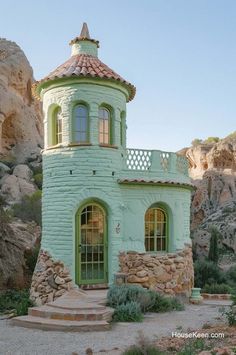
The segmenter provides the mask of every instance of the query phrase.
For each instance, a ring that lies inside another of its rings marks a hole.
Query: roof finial
[[[83,23],[82,29],[81,30],[80,37],[90,39],[90,36],[88,28],[87,23]]]

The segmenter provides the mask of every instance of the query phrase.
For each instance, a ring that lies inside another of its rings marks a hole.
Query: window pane
[[[87,142],[88,128],[88,111],[86,106],[81,105],[77,105],[76,107],[75,105],[73,116],[73,132],[72,137],[73,135],[73,141],[78,142]]]
[[[162,209],[158,208],[151,208],[146,212],[145,217],[145,243],[146,251],[163,251],[167,250],[167,246],[166,223],[167,223],[166,219],[166,215]]]
[[[99,111],[99,143],[104,144],[109,144],[110,142],[110,112],[106,109],[104,108],[100,108]]]

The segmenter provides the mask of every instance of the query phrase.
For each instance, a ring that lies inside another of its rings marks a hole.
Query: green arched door
[[[76,227],[77,231],[76,246],[76,274],[77,284],[82,285],[107,283],[107,239],[106,212],[101,206],[95,203],[91,203],[82,207],[78,212],[76,218]]]

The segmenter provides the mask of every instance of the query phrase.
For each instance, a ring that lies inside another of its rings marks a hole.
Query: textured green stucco
[[[98,203],[105,209],[107,216],[108,258],[108,268],[109,284],[113,281],[114,273],[119,270],[118,255],[120,251],[134,250],[138,252],[145,252],[144,245],[144,218],[146,210],[151,206],[157,203],[162,205],[168,214],[169,226],[169,242],[168,251],[183,250],[185,243],[190,243],[189,229],[190,199],[191,192],[189,186],[190,181],[186,171],[186,165],[183,159],[172,153],[165,153],[158,151],[126,150],[126,104],[129,94],[126,87],[121,83],[109,80],[86,78],[67,78],[39,85],[38,91],[43,99],[45,146],[43,154],[43,225],[42,248],[50,253],[54,259],[61,259],[71,271],[72,277],[76,280],[76,224],[76,214],[79,208],[89,201]],[[78,103],[86,104],[89,111],[89,145],[75,145],[72,141],[72,118],[73,106]],[[112,126],[112,141],[109,147],[99,146],[98,127],[98,113],[100,105],[104,105],[110,109]],[[60,106],[63,119],[63,143],[57,146],[51,147],[52,125],[51,121],[53,109]],[[95,55],[95,44],[83,41],[80,47],[74,44],[74,51],[92,51],[90,55]],[[127,167],[127,154],[131,156]]]
[[[85,54],[95,56],[97,56],[97,44],[90,41],[88,41],[84,40],[86,41],[81,41],[72,45],[72,51],[71,55],[81,54]]]
[[[125,145],[120,147],[120,121],[121,113],[126,111],[126,97],[124,93],[116,88],[84,83],[74,83],[53,88],[44,93],[43,107],[45,114],[45,137],[47,142],[48,138],[48,123],[50,118],[51,106],[61,106],[63,118],[63,146],[52,149],[48,149],[47,143],[43,155],[43,169],[44,173],[43,194],[43,229],[42,248],[48,250],[55,259],[60,259],[69,267],[74,279],[76,274],[75,265],[75,216],[78,209],[88,201],[96,201],[104,207],[107,213],[108,235],[108,262],[109,282],[112,282],[114,274],[118,269],[118,252],[124,250],[134,250],[144,252],[144,216],[147,209],[155,203],[160,202],[166,206],[169,217],[169,252],[184,248],[184,243],[189,243],[189,224],[190,190],[184,187],[129,184],[121,184],[116,180],[123,179],[156,179],[173,180],[177,182],[188,183],[189,179],[186,175],[178,173],[175,167],[170,165],[169,172],[162,171],[154,150],[152,165],[149,171],[127,170],[126,166]],[[73,105],[78,102],[86,102],[89,108],[90,126],[90,138],[91,146],[69,146],[71,139],[71,118]],[[118,148],[102,147],[98,146],[98,107],[104,103],[112,108],[113,126],[113,143]],[[120,231],[118,234],[116,227],[120,223]],[[176,155],[171,155],[172,161],[176,160]]]

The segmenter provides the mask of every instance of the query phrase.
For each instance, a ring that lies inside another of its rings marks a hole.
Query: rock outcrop
[[[218,245],[224,250],[229,252],[236,253],[236,135],[234,134],[216,143],[206,144],[201,144],[182,151],[182,154],[185,154],[189,162],[190,166],[189,172],[195,186],[196,190],[193,195],[191,209],[191,230],[197,256],[207,256],[209,251],[210,227],[214,225],[218,228],[222,237]]]
[[[43,147],[43,138],[42,113],[41,104],[31,96],[31,86],[34,81],[32,69],[24,53],[16,43],[4,39],[0,39],[0,158],[4,157],[20,163],[22,163],[33,155],[39,155],[40,151]]]
[[[10,174],[11,170],[7,171],[4,176],[0,180],[1,194],[4,198],[7,203],[10,204],[19,203],[24,196],[28,196],[32,195],[36,190],[37,192],[37,187],[34,182],[33,177],[33,173],[31,169],[27,165],[23,164],[19,164],[14,167],[12,174]]]
[[[14,220],[3,230],[5,231],[0,231],[0,289],[15,288],[23,288],[29,286],[30,282],[29,275],[30,275],[30,271],[27,266],[27,258],[31,253],[33,247],[39,243],[40,235],[40,228],[34,223],[24,223],[19,220]]]

